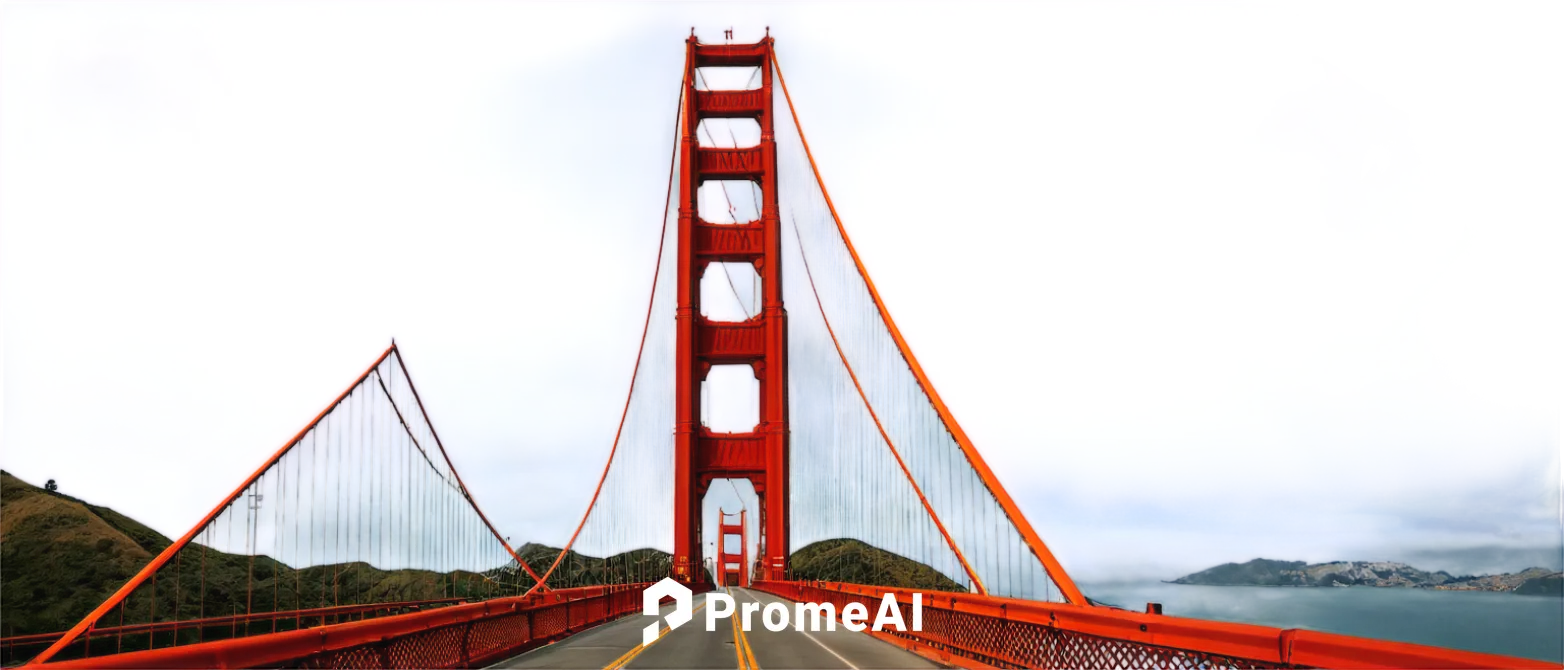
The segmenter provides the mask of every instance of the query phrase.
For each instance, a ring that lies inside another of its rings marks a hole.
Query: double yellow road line
[[[729,618],[733,629],[734,643],[738,664],[738,670],[760,670],[758,665],[755,661],[753,653],[742,627],[739,622],[740,616],[739,612],[735,611],[734,615]],[[739,609],[735,602],[735,610]]]
[[[755,650],[749,649],[749,636],[744,636],[744,626],[738,625],[738,611],[728,618],[730,625],[734,626],[734,656],[738,656],[738,670],[760,670],[760,665],[755,664]],[[618,670],[641,654],[649,645],[636,645],[633,649],[613,660],[612,664],[604,665],[603,670]],[[664,625],[662,631],[657,631],[657,640],[652,640],[652,646],[672,629]],[[706,607],[704,602],[690,610],[690,621],[694,624],[694,613],[701,611],[701,607]],[[731,589],[728,595],[732,595]]]
[[[732,628],[738,670],[761,670],[756,662],[746,634],[739,622],[739,617],[736,612],[734,616],[729,617]],[[606,666],[603,670],[620,670],[651,645],[636,646]],[[656,644],[672,630],[666,626],[661,629],[657,638],[651,644]],[[692,618],[689,623],[696,623],[694,615],[707,605],[706,601],[692,611]]]

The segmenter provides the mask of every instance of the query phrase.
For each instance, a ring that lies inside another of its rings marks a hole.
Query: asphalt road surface
[[[820,669],[869,670],[908,668],[937,668],[942,666],[913,653],[863,633],[849,631],[839,625],[835,631],[801,632],[791,627],[777,633],[764,628],[757,613],[750,632],[739,631],[732,625],[745,602],[786,602],[791,610],[791,602],[757,591],[735,588],[729,590],[735,601],[735,616],[717,620],[714,632],[705,631],[705,594],[696,594],[694,618],[676,630],[666,630],[655,644],[641,649],[642,630],[650,621],[651,617],[628,616],[512,658],[491,666],[497,668],[564,668],[577,669],[622,668],[629,670],[664,668],[731,669],[745,670]],[[673,606],[664,606],[665,614]]]

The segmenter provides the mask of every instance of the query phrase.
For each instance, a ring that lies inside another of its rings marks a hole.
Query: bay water
[[[1564,598],[1553,596],[1528,596],[1509,593],[1368,587],[1274,587],[1181,585],[1158,582],[1082,583],[1081,590],[1094,600],[1134,611],[1144,611],[1147,602],[1161,603],[1167,615],[1313,630],[1545,660],[1564,663]]]

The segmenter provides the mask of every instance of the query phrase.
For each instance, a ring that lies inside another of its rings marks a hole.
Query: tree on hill
[[[55,479],[48,479],[45,485],[45,490],[52,493],[58,491],[58,486]]]

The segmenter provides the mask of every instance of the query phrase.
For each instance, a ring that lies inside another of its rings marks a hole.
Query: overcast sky
[[[1564,253],[1564,7],[1556,3],[1229,3],[885,4],[9,3],[0,8],[0,316],[3,320],[3,466],[18,476],[118,509],[172,536],[185,531],[396,339],[458,469],[505,535],[560,543],[580,516],[609,448],[636,350],[656,250],[684,37],[757,39],[769,25],[820,168],[877,286],[946,402],[1066,567],[1082,580],[1162,577],[1247,558],[1412,560],[1421,567],[1483,572],[1560,561]]]

